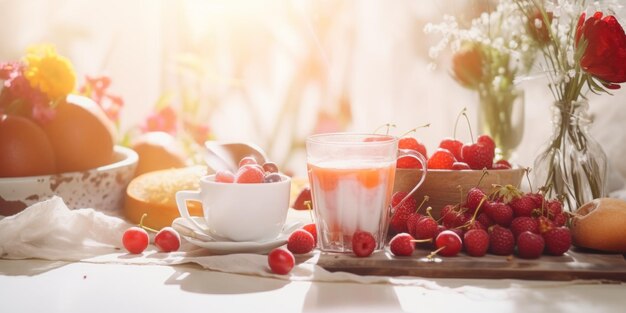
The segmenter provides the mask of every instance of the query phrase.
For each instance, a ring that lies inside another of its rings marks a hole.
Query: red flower
[[[614,16],[607,16],[603,18],[603,12],[596,12],[594,15],[585,21],[585,13],[581,14],[577,27],[575,37],[575,41],[577,49],[584,49],[580,61],[580,65],[583,70],[592,76],[602,81],[607,88],[614,89],[621,88],[617,84],[626,82],[626,35],[622,27]]]
[[[163,131],[169,133],[173,135],[176,134],[177,126],[177,114],[170,106],[166,106],[158,111],[149,115],[147,119],[143,128],[144,132],[155,131]]]
[[[483,75],[482,70],[482,55],[479,44],[466,44],[452,56],[452,68],[454,76],[459,83],[468,88],[474,89],[478,87]]]

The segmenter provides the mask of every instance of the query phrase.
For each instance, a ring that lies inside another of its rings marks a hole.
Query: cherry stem
[[[428,206],[430,207],[427,207],[426,212],[427,215],[431,218],[436,221],[436,220],[432,215],[431,210],[432,212],[432,207]]]
[[[413,132],[415,132],[419,129],[421,128],[425,128],[430,127],[431,124],[429,122],[428,124],[422,125],[414,128],[402,134],[400,137],[401,138]]]
[[[461,116],[466,112],[467,108],[463,108],[457,116],[455,123],[455,124],[453,132],[453,139],[457,140],[456,139],[456,134],[458,123],[460,119]]]
[[[314,223],[314,221],[312,213],[312,201],[305,201],[304,204],[307,208],[309,212],[310,217],[312,222]]]
[[[431,259],[435,256],[442,250],[446,248],[448,246],[443,246],[441,247],[436,250],[432,252],[427,256],[426,257],[426,258]]]
[[[429,196],[424,196],[423,200],[422,201],[414,213],[417,213],[421,208],[424,204],[425,202],[429,201]]]
[[[147,213],[144,213],[141,218],[140,220],[139,227],[148,231],[155,232],[153,233],[158,233],[158,231],[154,229],[144,225],[143,224],[144,219],[147,215]]]
[[[388,135],[391,127],[396,127],[396,125],[391,123],[387,123],[380,126],[374,130],[373,134],[376,134],[381,128],[386,127],[387,127],[387,129],[385,135]]]
[[[533,190],[532,185],[529,175],[531,171],[531,169],[532,168],[528,167],[524,169],[525,173],[525,175],[527,179],[529,186],[530,191],[532,194]]]
[[[489,175],[489,172],[485,169],[483,169],[483,172],[476,186],[474,187],[479,188],[480,185],[485,176]]]
[[[432,242],[433,238],[429,238],[427,239],[416,239],[410,240],[410,242],[419,243]]]
[[[470,138],[472,143],[476,143],[474,142],[474,138],[473,136],[471,124],[465,110],[460,114],[463,116],[464,116],[468,125],[469,130],[470,134]]]

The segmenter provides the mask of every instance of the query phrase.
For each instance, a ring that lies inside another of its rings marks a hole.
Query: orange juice
[[[395,173],[395,157],[392,161],[386,160],[334,160],[308,164],[308,172],[318,230],[318,239],[321,250],[326,251],[344,252],[351,251],[352,235],[357,231],[367,231],[374,235],[377,243],[377,249],[383,249],[389,212],[389,206],[392,192]]]

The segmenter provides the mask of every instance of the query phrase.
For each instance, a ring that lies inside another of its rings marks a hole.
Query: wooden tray
[[[562,281],[566,280],[585,279],[626,282],[626,261],[623,255],[617,254],[598,254],[571,250],[563,256],[558,257],[550,256],[544,256],[535,260],[526,260],[511,256],[503,256],[487,255],[483,257],[471,257],[464,254],[454,257],[436,257],[431,260],[426,258],[430,251],[417,249],[411,257],[396,257],[387,251],[380,251],[367,258],[359,258],[349,254],[343,254],[321,253],[317,264],[329,271],[343,271],[363,275],[408,276],[435,278],[514,279],[545,280],[555,280]]]

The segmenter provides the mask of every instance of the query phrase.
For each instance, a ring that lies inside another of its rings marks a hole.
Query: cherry
[[[248,156],[241,159],[238,165],[239,168],[243,167],[245,165],[254,165],[258,164],[257,160],[252,156]]]
[[[181,241],[180,236],[176,230],[171,227],[164,227],[157,233],[154,239],[154,243],[160,251],[164,252],[168,252],[177,251],[180,247]]]
[[[284,275],[289,273],[293,268],[295,264],[295,258],[291,252],[282,248],[274,248],[268,255],[268,264],[272,272],[280,275]]]
[[[293,208],[296,210],[309,210],[310,208],[311,207],[307,206],[307,202],[310,204],[312,200],[311,195],[311,191],[309,187],[304,187],[299,194],[293,204]]]
[[[215,178],[215,182],[226,183],[233,183],[235,179],[234,175],[229,171],[227,170],[219,170],[221,171],[217,171]]]
[[[278,173],[278,167],[275,163],[271,162],[267,162],[262,165],[262,166],[265,172],[274,173]]]
[[[435,245],[437,249],[436,253],[440,254],[439,255],[448,257],[457,255],[461,251],[462,243],[461,239],[458,234],[450,230],[444,230],[436,236]]]
[[[147,248],[149,241],[148,233],[142,228],[134,226],[125,231],[123,235],[122,240],[123,245],[129,253],[134,254],[139,254],[143,252]]]
[[[283,179],[282,178],[279,173],[270,173],[264,177],[264,182],[266,183],[270,183],[279,182]]]
[[[358,231],[353,234],[352,241],[352,249],[355,255],[359,257],[366,257],[372,254],[376,247],[376,241],[374,237],[371,233],[363,231]]]

